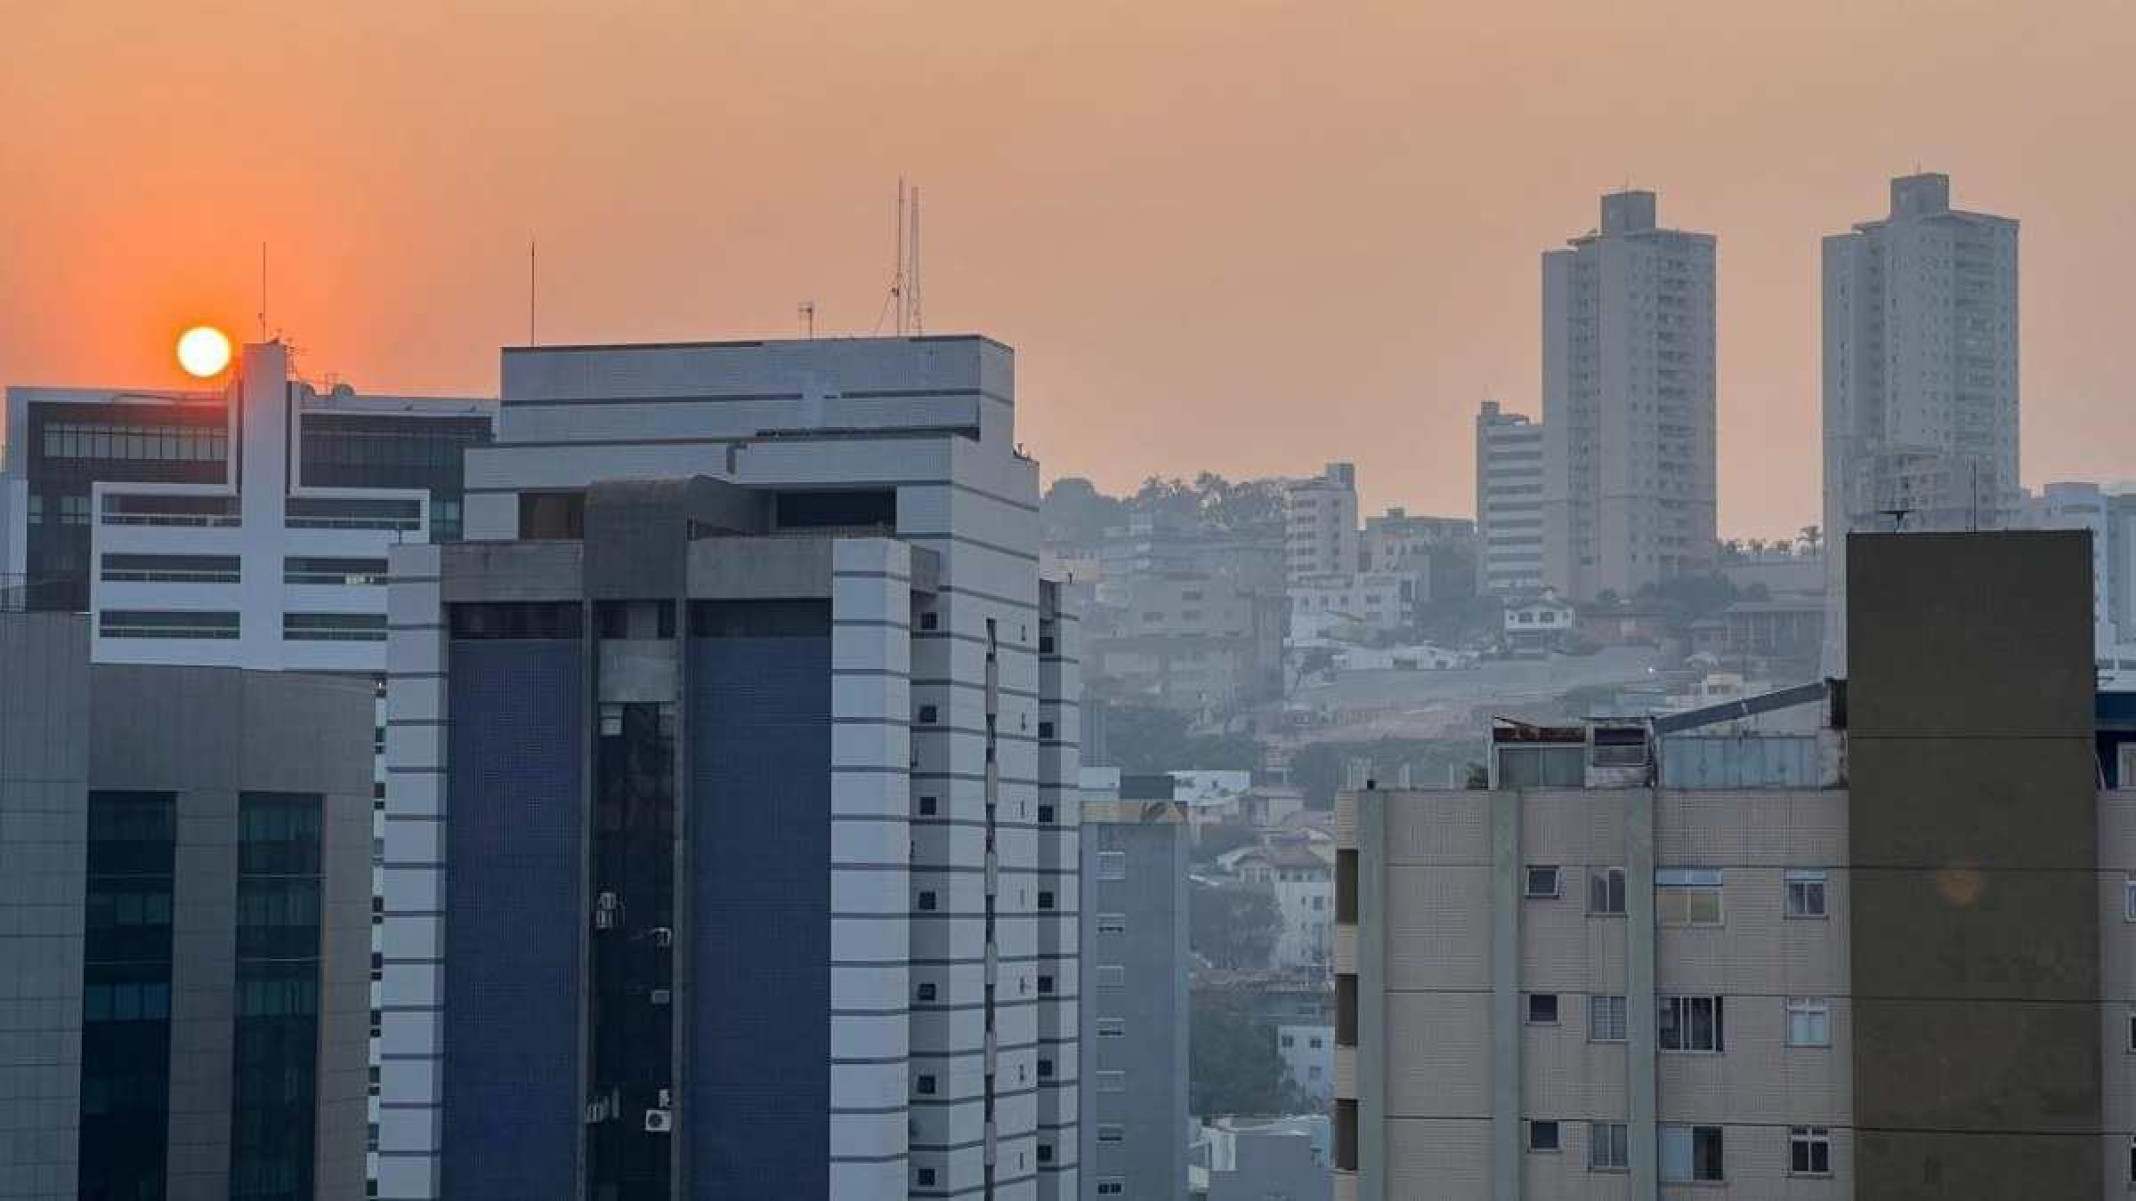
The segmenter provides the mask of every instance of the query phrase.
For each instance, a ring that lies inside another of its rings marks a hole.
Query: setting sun
[[[196,326],[185,331],[178,340],[176,351],[179,364],[189,375],[204,379],[220,374],[230,363],[232,352],[230,340],[222,331],[210,326]]]

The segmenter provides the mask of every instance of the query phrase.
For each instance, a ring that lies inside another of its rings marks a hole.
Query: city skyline
[[[2114,281],[2133,264],[2086,128],[2136,89],[2113,73],[2136,22],[1965,8],[1912,24],[1899,9],[1674,18],[1645,5],[1594,29],[1552,13],[1490,20],[1390,11],[1355,18],[1177,5],[1122,22],[1109,10],[965,22],[840,11],[748,22],[682,9],[578,23],[538,10],[510,22],[394,14],[184,23],[129,15],[34,14],[14,46],[0,101],[43,118],[0,133],[0,158],[39,164],[0,200],[0,245],[14,277],[0,300],[0,374],[13,383],[178,382],[169,337],[198,319],[254,336],[261,241],[270,244],[269,324],[300,346],[302,371],[396,392],[494,391],[494,348],[526,339],[527,235],[540,238],[542,341],[795,335],[800,301],[815,300],[819,333],[868,333],[890,278],[893,181],[903,171],[926,188],[928,328],[991,331],[1023,349],[1024,435],[1051,477],[1084,474],[1117,491],[1152,473],[1301,474],[1329,458],[1358,461],[1365,508],[1464,513],[1473,494],[1468,425],[1483,396],[1539,413],[1536,254],[1591,223],[1595,193],[1627,183],[1664,193],[1673,224],[1718,236],[1720,528],[1724,536],[1781,536],[1818,519],[1817,240],[1878,209],[1889,178],[1919,167],[1949,173],[1970,205],[2026,222],[2023,482],[2136,475],[2103,431],[2136,381],[2113,353]],[[97,88],[112,75],[158,78],[156,90]],[[1892,61],[1936,64],[1893,88]],[[645,136],[608,136],[627,113]]]

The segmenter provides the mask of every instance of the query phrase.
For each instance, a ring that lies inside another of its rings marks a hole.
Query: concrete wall
[[[1853,1048],[1858,1170],[1864,1196],[1893,1197],[2098,1196],[2103,1174],[2095,1136],[2102,1124],[2097,798],[2092,755],[2091,558],[2081,534],[1855,535],[1848,540],[1852,897],[1849,921],[1856,993]]]
[[[81,1014],[87,755],[90,701],[86,623],[74,614],[0,614],[0,914],[8,915],[0,930],[0,1004],[0,1197],[8,1201],[66,1201],[76,1196]]]

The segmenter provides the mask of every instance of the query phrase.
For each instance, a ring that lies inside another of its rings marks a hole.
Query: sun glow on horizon
[[[196,378],[205,379],[221,374],[229,365],[232,355],[232,346],[228,336],[215,327],[203,325],[187,329],[178,339],[176,353],[180,366],[190,375]]]

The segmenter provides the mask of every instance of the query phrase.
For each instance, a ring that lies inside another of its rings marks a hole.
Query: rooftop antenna
[[[261,342],[267,342],[267,323],[266,318],[268,294],[268,244],[263,240],[260,250],[260,307],[257,315]]]
[[[1881,514],[1892,518],[1894,522],[1894,532],[1904,533],[1905,527],[1905,522],[1914,510],[1907,507],[1896,507],[1880,510]]]
[[[529,248],[528,301],[528,343],[530,347],[536,344],[536,323],[537,241],[535,235],[530,233]]]
[[[897,187],[897,212],[895,228],[896,252],[896,262],[891,289],[891,300],[896,309],[895,332],[901,338],[906,332],[907,315],[905,305],[905,265],[906,185],[904,177],[900,174]]]
[[[798,306],[798,313],[803,325],[803,334],[806,339],[813,340],[814,336],[816,304],[813,300],[803,300]]]
[[[910,332],[915,335],[923,333],[921,289],[920,195],[918,185],[913,185],[910,194],[909,264],[906,283]]]

